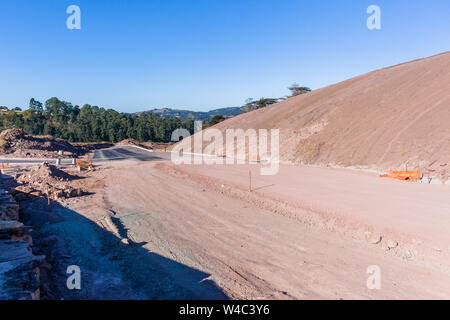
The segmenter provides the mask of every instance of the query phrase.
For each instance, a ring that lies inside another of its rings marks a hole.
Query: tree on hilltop
[[[311,89],[309,87],[301,86],[300,86],[296,83],[294,83],[288,88],[291,92],[291,97],[303,94],[310,92],[311,92]]]
[[[262,98],[258,100],[254,100],[250,98],[246,100],[246,103],[244,107],[244,110],[247,112],[266,107],[270,105],[274,104],[280,101],[280,99],[276,98]]]
[[[225,117],[222,115],[215,115],[214,118],[213,116],[209,122],[209,126],[212,126],[221,122],[225,120]]]
[[[44,110],[43,105],[42,103],[38,101],[33,98],[31,98],[29,104],[29,108],[37,112],[43,112]]]

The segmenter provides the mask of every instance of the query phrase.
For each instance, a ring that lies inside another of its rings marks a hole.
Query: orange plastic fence
[[[400,180],[407,181],[405,180],[412,181],[416,181],[421,179],[421,175],[420,171],[396,171],[390,170],[388,174],[380,175],[380,177],[385,177]]]
[[[85,168],[90,167],[92,167],[92,160],[78,159],[76,159],[76,162],[77,166]]]

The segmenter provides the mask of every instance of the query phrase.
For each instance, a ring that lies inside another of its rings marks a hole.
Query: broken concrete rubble
[[[74,188],[67,184],[68,182],[79,178],[69,174],[53,165],[47,163],[43,163],[37,168],[25,172],[16,180],[23,184],[11,190],[17,201],[25,201],[37,197],[45,196],[50,199],[57,200],[75,197],[83,195],[83,191],[79,188]]]

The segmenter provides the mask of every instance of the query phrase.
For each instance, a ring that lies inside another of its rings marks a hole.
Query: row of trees
[[[80,107],[54,97],[42,103],[32,98],[29,103],[29,108],[24,111],[17,107],[11,110],[6,107],[0,107],[0,129],[19,128],[32,135],[50,135],[73,142],[89,142],[100,141],[117,142],[129,138],[142,141],[169,142],[173,131],[179,128],[184,128],[193,133],[194,127],[194,120],[182,120],[175,118],[164,118],[149,112],[137,114],[120,113],[112,109],[101,108],[87,104]],[[262,98],[258,100],[248,99],[245,106],[244,111],[250,111],[268,106],[290,97],[312,91],[307,87],[303,87],[293,84],[289,89],[292,95],[281,98]],[[206,126],[211,126],[226,119],[223,115],[215,115]]]
[[[170,141],[172,132],[178,128],[188,129],[192,134],[194,126],[193,120],[181,120],[177,118],[164,118],[148,112],[139,114],[120,113],[114,110],[101,108],[87,104],[81,107],[73,106],[70,102],[62,101],[57,98],[50,98],[44,104],[34,99],[30,100],[29,108],[22,112],[4,109],[0,113],[0,129],[17,128],[23,129],[26,133],[34,135],[50,135],[73,142],[83,142],[102,141],[117,142],[129,138],[141,141],[147,141],[166,142]]]
[[[311,92],[311,88],[303,86],[299,86],[298,84],[294,83],[288,88],[291,92],[292,93],[288,96],[283,97],[279,98],[262,98],[258,100],[255,100],[251,98],[247,99],[245,104],[244,109],[247,112],[266,107],[284,100],[288,98]]]

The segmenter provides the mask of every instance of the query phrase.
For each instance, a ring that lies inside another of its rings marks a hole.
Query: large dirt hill
[[[214,127],[222,130],[241,128],[280,128],[280,158],[284,160],[314,164],[322,164],[342,166],[356,166],[383,170],[392,169],[412,169],[419,168],[429,174],[441,177],[444,181],[450,178],[450,52],[379,70],[299,96],[288,99],[280,103],[227,120]]]

